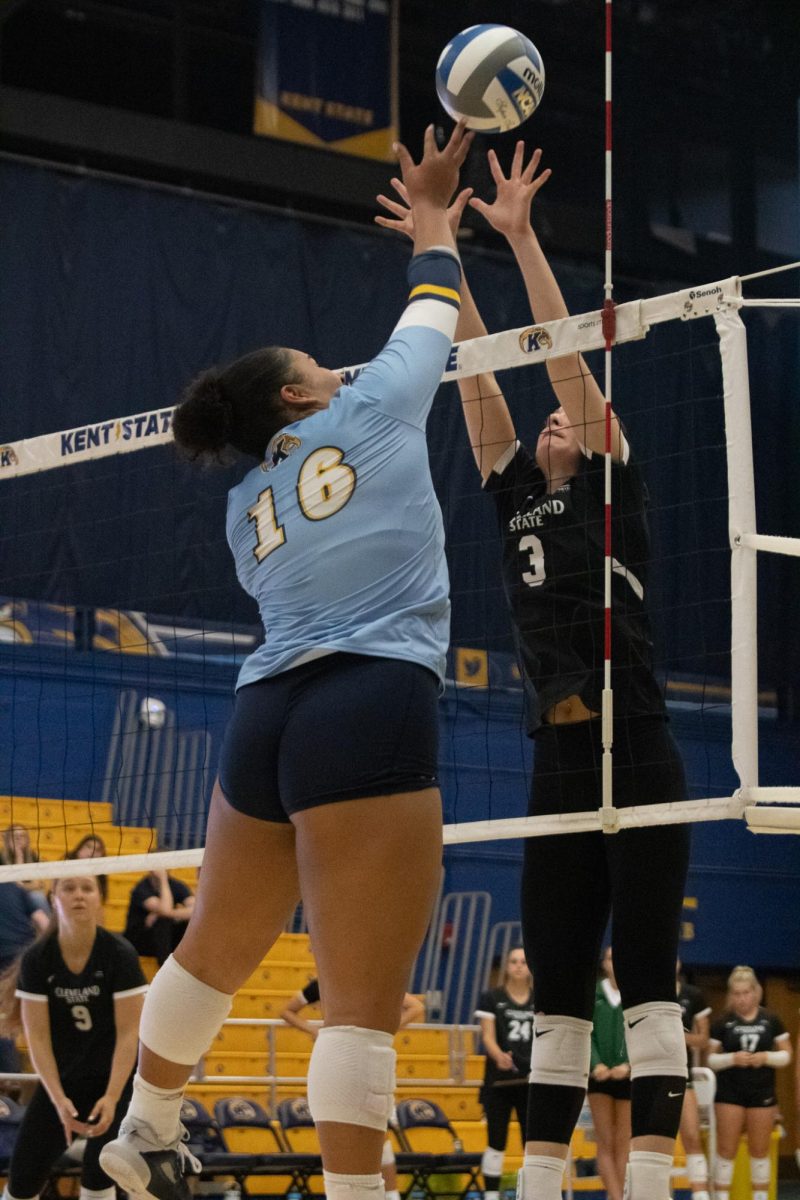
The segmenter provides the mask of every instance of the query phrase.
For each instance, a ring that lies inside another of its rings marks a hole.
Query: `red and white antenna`
[[[618,830],[617,814],[613,804],[612,768],[613,722],[613,694],[611,684],[611,652],[612,554],[611,531],[612,497],[611,421],[612,407],[612,346],[617,332],[613,296],[612,251],[612,0],[604,0],[605,6],[605,201],[604,205],[605,229],[605,272],[602,328],[605,344],[604,359],[605,429],[604,588],[604,682],[602,698],[602,797],[601,822],[604,832],[611,833]]]

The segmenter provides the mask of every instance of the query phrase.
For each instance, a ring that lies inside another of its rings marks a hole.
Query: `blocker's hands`
[[[491,173],[497,188],[495,201],[490,204],[478,198],[471,198],[470,205],[483,216],[496,231],[508,237],[524,233],[530,228],[530,209],[534,197],[551,176],[551,169],[546,169],[536,176],[542,154],[541,149],[535,149],[528,164],[523,170],[525,147],[521,139],[517,144],[508,179],[503,173],[494,150],[489,149],[487,157]]]
[[[414,236],[413,214],[410,204],[408,190],[400,178],[392,177],[391,184],[400,197],[402,202],[383,194],[377,196],[378,202],[394,216],[390,217],[379,214],[374,217],[375,223],[403,234],[413,240]],[[471,186],[460,191],[447,210],[447,216],[451,231],[455,240],[465,207],[473,192]]]
[[[458,185],[459,170],[465,160],[474,135],[466,130],[465,124],[460,121],[455,127],[445,147],[440,151],[436,143],[433,125],[429,125],[425,131],[422,157],[419,163],[415,163],[406,147],[401,143],[395,143],[394,147],[411,207],[418,203],[428,203],[438,208],[446,209]]]

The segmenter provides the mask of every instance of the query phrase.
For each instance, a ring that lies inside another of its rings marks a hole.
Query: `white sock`
[[[179,1137],[180,1119],[180,1110],[183,1097],[183,1089],[164,1089],[156,1086],[143,1079],[137,1069],[133,1084],[133,1096],[127,1115],[141,1120],[151,1127],[157,1138],[166,1147],[174,1144]]]
[[[518,1175],[517,1191],[519,1200],[562,1200],[562,1181],[565,1168],[565,1160],[548,1156],[525,1154],[523,1161],[523,1165]]]
[[[624,1200],[671,1200],[670,1180],[673,1161],[672,1156],[655,1152],[631,1151],[626,1176]]]
[[[355,1175],[333,1173],[323,1170],[324,1190],[327,1200],[382,1200],[385,1194],[383,1177],[379,1174],[371,1175]]]
[[[699,1191],[693,1191],[691,1194],[692,1200],[710,1200],[710,1195],[708,1191],[704,1189]]]
[[[385,1193],[386,1200],[400,1200],[400,1194],[399,1190],[386,1190]]]
[[[115,1200],[116,1194],[116,1189],[113,1185],[106,1189],[94,1190],[89,1189],[81,1184],[79,1200]]]

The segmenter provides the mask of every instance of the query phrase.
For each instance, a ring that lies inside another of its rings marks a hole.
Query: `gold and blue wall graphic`
[[[396,0],[260,0],[260,20],[254,125],[255,133],[360,156],[385,160],[393,159],[392,144],[398,137]]]

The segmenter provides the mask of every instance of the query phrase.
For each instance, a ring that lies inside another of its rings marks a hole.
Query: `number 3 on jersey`
[[[334,447],[323,447],[311,453],[301,466],[297,483],[297,498],[303,516],[312,521],[324,520],[341,510],[351,497],[356,485],[356,471],[343,461],[344,452]],[[256,524],[257,541],[253,553],[260,564],[270,554],[283,545],[286,539],[284,528],[278,521],[271,486],[260,493],[257,502],[247,511],[248,519]]]
[[[533,587],[541,585],[546,579],[544,556],[544,550],[541,540],[534,534],[529,534],[520,539],[519,546],[520,553],[528,553],[528,564],[530,569],[522,572],[522,579],[528,586]]]

